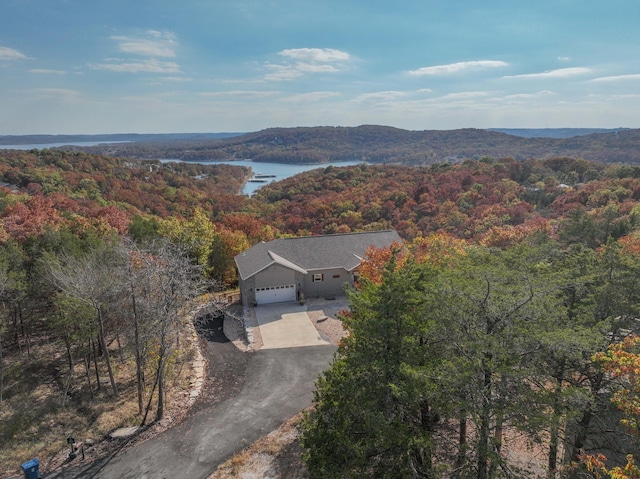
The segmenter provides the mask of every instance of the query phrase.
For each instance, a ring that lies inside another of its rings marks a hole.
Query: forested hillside
[[[81,142],[102,142],[106,143],[115,142],[142,142],[188,140],[211,140],[225,138],[239,135],[241,133],[185,133],[163,134],[139,134],[132,133],[128,134],[107,134],[85,135],[49,135],[45,134],[35,135],[0,135],[0,145],[21,145],[44,144],[71,144]]]
[[[329,167],[320,169],[261,188],[253,199],[259,209],[262,220],[283,232],[295,234],[318,234],[394,228],[407,240],[436,231],[446,232],[461,238],[492,246],[505,245],[534,231],[551,231],[575,241],[583,240],[593,247],[605,241],[608,236],[621,237],[637,228],[640,196],[640,168],[631,166],[611,166],[567,158],[523,161],[487,159],[454,165],[442,164],[429,167],[380,166],[364,165],[342,168]]]
[[[512,478],[638,478],[637,471],[625,455],[638,453],[638,376],[637,319],[640,312],[637,283],[640,266],[637,234],[594,250],[578,242],[565,243],[539,232],[510,247],[495,249],[464,243],[439,232],[414,242],[406,249],[372,252],[358,289],[348,292],[352,308],[342,317],[349,334],[341,345],[333,364],[318,383],[314,407],[302,423],[302,442],[311,478],[358,477],[456,478],[483,479]],[[609,343],[620,341],[620,345],[609,350]],[[614,464],[625,468],[609,473]]]
[[[165,158],[198,161],[209,160],[249,159],[260,162],[303,163],[320,163],[360,160],[375,163],[399,163],[407,165],[427,165],[444,161],[455,162],[489,156],[498,158],[511,157],[519,160],[565,156],[603,162],[640,162],[640,130],[625,130],[564,138],[527,138],[494,131],[476,129],[412,131],[383,126],[366,125],[357,127],[273,128],[219,140],[181,140],[158,142],[128,143],[105,145],[81,149],[88,151],[118,156],[153,159]]]
[[[191,309],[198,293],[237,285],[233,257],[253,244],[282,236],[397,229],[406,244],[396,251],[371,251],[362,270],[361,288],[350,293],[353,307],[343,320],[351,334],[317,392],[318,415],[306,418],[304,440],[313,477],[415,477],[406,471],[422,471],[418,477],[534,477],[550,468],[557,477],[570,477],[565,468],[588,453],[604,452],[619,464],[636,447],[632,436],[625,436],[609,400],[614,392],[628,390],[630,378],[616,379],[602,369],[608,345],[636,331],[640,308],[636,279],[640,273],[640,167],[564,157],[523,160],[491,158],[417,166],[387,165],[327,166],[263,187],[252,199],[237,194],[248,172],[241,167],[129,160],[85,153],[45,150],[0,152],[0,329],[0,471],[16,461],[61,450],[69,427],[100,436],[117,425],[162,417],[165,406],[181,398],[159,394],[167,384],[181,388],[182,367],[190,358],[177,312]],[[109,412],[117,406],[128,412],[114,418]]]
[[[18,465],[36,456],[42,460],[42,471],[55,454],[66,449],[65,440],[68,436],[99,439],[116,427],[162,419],[166,409],[188,400],[180,394],[188,384],[193,350],[181,314],[193,308],[197,295],[215,288],[224,272],[208,266],[214,259],[213,249],[222,252],[235,238],[234,233],[215,227],[210,218],[235,210],[246,199],[236,194],[248,173],[242,167],[138,162],[86,154],[46,150],[0,152],[0,296],[0,475],[15,474]]]

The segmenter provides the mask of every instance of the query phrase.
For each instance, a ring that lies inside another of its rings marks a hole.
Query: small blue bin
[[[22,464],[21,468],[24,473],[25,479],[40,479],[39,468],[39,462],[37,458],[28,461]]]

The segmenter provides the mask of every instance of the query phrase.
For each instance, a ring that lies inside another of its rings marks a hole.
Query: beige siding
[[[340,295],[344,293],[344,283],[352,284],[352,274],[341,267],[334,269],[329,269],[325,270],[311,271],[306,276],[304,281],[303,290],[306,297],[322,297]],[[314,275],[321,275],[314,280]]]
[[[274,264],[255,275],[255,287],[257,288],[270,287],[280,285],[286,285],[295,284],[295,272],[278,264]]]

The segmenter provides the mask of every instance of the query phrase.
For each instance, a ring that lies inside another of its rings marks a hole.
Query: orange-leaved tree
[[[435,232],[424,236],[420,236],[414,239],[410,248],[412,253],[418,263],[428,263],[437,266],[446,266],[450,265],[454,259],[465,255],[469,246],[467,242],[447,233],[441,232]]]
[[[405,247],[401,244],[395,241],[388,247],[379,248],[372,246],[367,249],[363,260],[359,268],[360,277],[369,281],[377,285],[381,284],[383,273],[387,264],[388,264],[392,257],[395,257],[395,262],[396,270],[401,269],[407,260],[407,252]]]
[[[444,232],[437,232],[415,238],[410,245],[406,246],[396,242],[385,248],[370,247],[366,252],[365,258],[360,267],[360,276],[376,284],[381,284],[382,276],[389,261],[394,257],[396,271],[403,268],[409,259],[413,259],[418,263],[426,263],[438,267],[443,267],[452,265],[455,259],[465,255],[469,246],[467,242]]]

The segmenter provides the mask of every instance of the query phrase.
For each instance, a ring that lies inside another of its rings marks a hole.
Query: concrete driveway
[[[263,344],[262,349],[269,349],[292,348],[327,345],[327,341],[323,340],[307,314],[307,307],[294,302],[260,305],[254,308]]]

